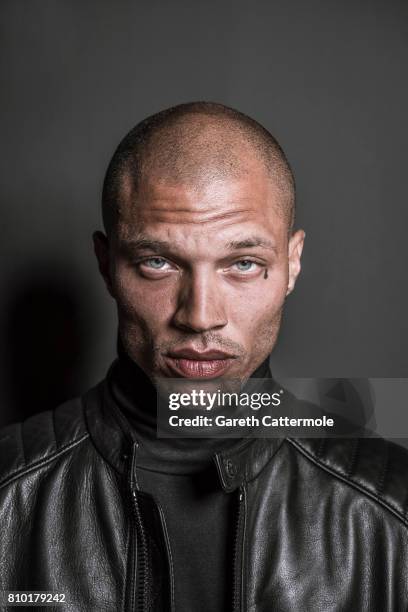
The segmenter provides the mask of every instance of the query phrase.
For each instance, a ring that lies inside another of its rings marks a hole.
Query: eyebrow
[[[164,250],[170,250],[174,245],[167,241],[152,239],[145,237],[142,237],[128,241],[121,242],[121,249],[131,253],[133,253],[143,249],[149,250],[156,253],[160,253]],[[276,245],[271,241],[259,236],[249,236],[249,237],[239,240],[230,241],[226,246],[229,251],[259,247],[272,250],[276,252]]]
[[[120,248],[130,252],[135,252],[144,249],[150,250],[154,252],[159,252],[165,249],[169,249],[172,244],[166,241],[149,239],[150,238],[140,238],[136,239],[122,242]]]
[[[260,247],[276,251],[276,247],[274,243],[267,239],[257,236],[252,236],[245,239],[234,241],[232,241],[226,245],[231,250],[236,250],[240,249]]]

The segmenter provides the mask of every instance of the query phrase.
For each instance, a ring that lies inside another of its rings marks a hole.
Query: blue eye
[[[244,272],[252,270],[252,266],[256,265],[254,264],[256,263],[250,260],[242,260],[234,264],[238,267],[239,271],[240,271]]]
[[[162,269],[166,262],[164,259],[157,257],[153,258],[151,258],[144,261],[145,265],[153,269]]]

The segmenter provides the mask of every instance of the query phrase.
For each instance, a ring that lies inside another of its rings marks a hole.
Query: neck
[[[157,394],[156,389],[146,373],[121,349],[118,353],[118,358],[114,363],[108,375],[108,385],[111,399],[121,411],[134,431],[136,439],[140,442],[139,464],[152,469],[159,468],[169,472],[192,471],[200,470],[209,464],[215,453],[240,443],[240,439],[234,438],[221,439],[217,438],[157,438]],[[268,356],[256,369],[252,374],[250,378],[271,378]]]

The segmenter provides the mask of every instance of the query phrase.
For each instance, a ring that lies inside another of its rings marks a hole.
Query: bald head
[[[254,164],[263,166],[277,194],[276,200],[279,213],[287,220],[288,229],[292,228],[294,218],[295,190],[293,175],[285,155],[275,138],[257,122],[244,114],[223,105],[205,102],[195,102],[172,107],[145,119],[129,132],[119,145],[110,163],[105,177],[102,200],[104,225],[108,236],[115,230],[125,207],[137,204],[138,191],[142,183],[151,181],[177,185],[183,184],[193,189],[201,190],[208,181],[221,180],[226,177],[239,178],[250,172]]]

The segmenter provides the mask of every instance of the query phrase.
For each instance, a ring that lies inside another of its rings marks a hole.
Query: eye
[[[144,260],[142,263],[149,268],[156,270],[162,270],[167,262],[162,258],[158,257],[155,257]]]
[[[155,257],[150,257],[143,259],[136,264],[140,272],[144,277],[154,279],[162,278],[167,275],[174,270],[174,266],[166,259],[162,257],[157,256]]]
[[[240,272],[247,272],[255,270],[256,266],[257,266],[256,262],[255,262],[251,260],[240,260],[234,264]]]

